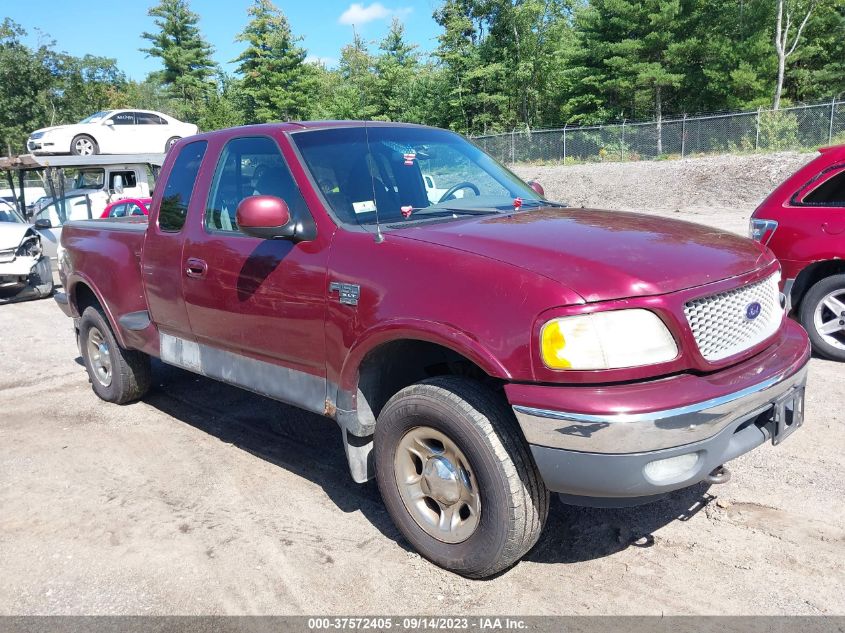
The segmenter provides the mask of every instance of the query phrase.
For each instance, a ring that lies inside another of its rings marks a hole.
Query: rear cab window
[[[196,141],[183,146],[175,161],[165,184],[165,189],[162,196],[158,218],[158,225],[161,230],[167,232],[177,232],[181,230],[185,222],[188,208],[201,163],[207,148],[207,141]]]

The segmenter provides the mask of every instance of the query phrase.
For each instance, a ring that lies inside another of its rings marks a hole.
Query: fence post
[[[755,151],[759,149],[760,125],[761,106],[758,106],[756,120],[756,126],[755,147]]]
[[[563,130],[563,157],[562,159],[565,164],[566,156],[566,138],[567,124],[565,123]]]
[[[621,129],[621,141],[620,160],[623,161],[625,160],[625,119],[623,118]]]
[[[835,94],[831,103],[831,107],[829,123],[829,131],[828,144],[832,143],[832,138],[833,126],[835,110],[836,100]]]
[[[686,129],[686,125],[687,115],[686,112],[683,116],[682,124],[681,147],[681,157],[684,158],[685,156],[685,151]]]
[[[511,134],[511,164],[515,164],[515,128],[513,128]]]

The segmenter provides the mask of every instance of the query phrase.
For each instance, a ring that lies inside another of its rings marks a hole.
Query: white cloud
[[[341,15],[338,21],[342,24],[359,26],[372,21],[382,20],[392,16],[404,16],[411,12],[411,8],[404,8],[395,10],[387,8],[379,2],[375,2],[366,6],[361,3],[352,3]]]

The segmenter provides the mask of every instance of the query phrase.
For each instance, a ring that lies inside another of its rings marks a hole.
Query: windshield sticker
[[[400,208],[402,216],[407,219],[408,218],[412,215],[413,211],[413,206],[407,205],[409,206],[403,206]]]
[[[367,213],[376,211],[376,206],[374,200],[366,200],[368,201],[352,202],[353,209],[356,214]]]
[[[403,156],[405,166],[412,166],[416,158],[416,152],[412,152],[404,153]]]

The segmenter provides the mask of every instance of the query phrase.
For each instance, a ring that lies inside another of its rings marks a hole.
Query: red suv
[[[814,352],[831,359],[845,361],[845,236],[845,144],[819,150],[820,155],[790,177],[762,202],[752,215],[750,226],[750,236],[768,246],[780,260],[783,272],[783,289],[789,308],[808,332]]]

